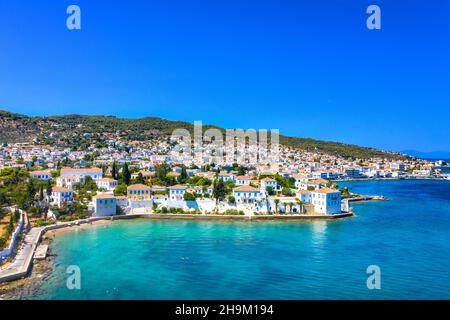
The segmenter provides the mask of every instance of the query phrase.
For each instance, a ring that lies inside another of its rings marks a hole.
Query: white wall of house
[[[50,180],[51,178],[51,177],[50,173],[30,173],[30,177],[31,176],[37,179],[44,180]]]
[[[237,203],[252,203],[256,201],[261,199],[261,193],[258,191],[233,191],[233,195]]]
[[[117,203],[115,198],[114,197],[106,198],[101,197],[99,198],[95,198],[94,196],[93,200],[95,216],[109,216],[116,215]]]
[[[236,185],[239,186],[249,186],[250,184],[250,179],[241,179],[237,178],[235,182]]]
[[[178,189],[170,189],[169,194],[169,196],[170,200],[175,201],[179,201],[184,200],[184,195],[186,191],[186,189],[181,189],[182,188]]]
[[[94,180],[100,179],[103,178],[103,174],[102,171],[97,171],[79,170],[80,171],[72,170],[74,171],[66,172],[61,171],[61,176],[74,176],[72,175],[82,176],[84,177],[89,176]]]
[[[117,181],[108,181],[98,180],[94,182],[96,183],[98,188],[104,189],[108,191],[113,191],[117,186]]]
[[[51,201],[52,199],[51,204],[60,207],[65,203],[69,203],[73,201],[73,192],[71,191],[54,191],[52,192]]]
[[[311,202],[314,206],[315,212],[319,213],[328,214],[335,214],[341,212],[341,192],[332,193],[328,193],[312,192]]]
[[[266,192],[267,188],[267,187],[271,187],[275,192],[277,189],[277,181],[275,180],[261,180],[260,183],[262,192]]]

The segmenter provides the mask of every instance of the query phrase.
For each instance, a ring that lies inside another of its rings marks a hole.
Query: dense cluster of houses
[[[416,176],[431,177],[437,173],[437,163],[416,159],[398,161],[383,159],[359,160],[350,160],[335,156],[306,152],[282,147],[277,163],[262,164],[258,163],[246,164],[246,172],[241,174],[230,164],[197,164],[190,162],[184,162],[170,155],[170,145],[163,143],[159,144],[150,149],[134,147],[126,151],[118,151],[117,142],[111,142],[110,147],[83,151],[74,151],[47,146],[37,146],[25,144],[4,145],[0,147],[0,167],[35,168],[29,172],[32,177],[42,180],[51,180],[53,184],[49,201],[52,205],[60,207],[74,201],[76,186],[84,183],[88,176],[96,184],[98,189],[89,206],[96,215],[113,215],[117,213],[117,208],[122,208],[125,213],[152,212],[161,208],[180,208],[186,211],[218,212],[234,209],[242,211],[246,214],[264,214],[276,212],[334,214],[348,210],[348,202],[341,200],[341,193],[332,182],[337,180],[371,178],[396,178]],[[184,184],[166,185],[155,185],[152,181],[155,175],[155,167],[163,163],[168,164],[171,171],[167,174],[177,181],[182,173],[183,167],[188,178],[199,177],[213,181],[223,181],[229,188],[227,197],[216,202],[213,185],[204,186]],[[113,161],[119,165],[127,162],[133,170],[132,179],[139,177],[146,182],[128,185],[126,195],[115,196],[114,192],[119,182],[111,177],[111,166]],[[277,177],[291,180],[289,188],[279,185]],[[95,152],[96,156],[94,161],[85,161],[86,155]],[[72,167],[60,166],[64,161],[69,161]],[[194,199],[185,197],[187,193],[195,196]],[[55,177],[56,167],[60,169]]]

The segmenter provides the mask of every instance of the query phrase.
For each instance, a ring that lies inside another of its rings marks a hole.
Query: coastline
[[[156,214],[152,213],[146,214],[138,214],[120,215],[108,217],[95,217],[96,220],[86,221],[93,218],[75,221],[69,224],[63,225],[57,228],[53,228],[48,230],[43,234],[43,238],[48,237],[52,237],[56,235],[64,233],[70,230],[83,230],[92,226],[99,225],[104,225],[119,220],[149,219],[152,220],[201,220],[206,221],[210,220],[221,221],[232,220],[249,221],[262,220],[266,221],[287,220],[291,221],[310,220],[315,220],[320,219],[327,220],[331,220],[354,217],[356,215],[352,212],[345,212],[345,213],[330,215],[319,214],[285,215],[281,214],[265,215],[252,215],[254,216],[236,215],[198,214]],[[51,225],[48,227],[59,226],[57,225]]]
[[[244,216],[210,215],[188,214],[138,214],[108,217],[97,217],[66,223],[51,225],[41,228],[36,245],[41,244],[46,244],[51,248],[50,244],[56,236],[71,231],[83,231],[90,227],[110,224],[120,220],[140,220],[144,219],[157,220],[191,220],[214,221],[275,221],[280,220],[293,222],[294,221],[331,220],[346,218],[350,218],[356,215],[352,212],[333,215],[278,215]],[[2,282],[0,282],[0,300],[12,300],[30,297],[39,289],[42,284],[51,274],[54,268],[54,258],[55,254],[50,249],[45,259],[39,260],[31,258],[28,268],[28,273],[24,276]],[[34,257],[35,249],[32,253]]]
[[[39,244],[50,240],[57,235],[72,230],[85,230],[86,227],[103,224],[112,223],[117,220],[144,219],[167,220],[187,220],[232,221],[275,221],[279,220],[288,221],[331,220],[354,217],[354,213],[352,211],[344,213],[331,215],[320,214],[284,215],[279,214],[273,215],[255,215],[251,216],[239,215],[198,214],[138,214],[98,217],[93,217],[80,220],[55,224],[42,227],[36,227],[30,230],[29,235],[27,252],[19,252],[18,255],[26,256],[18,261],[17,254],[14,261],[10,267],[0,271],[0,290],[4,283],[19,281],[32,275],[33,267],[36,262],[34,258],[35,251]],[[18,266],[13,265],[18,263]]]
[[[363,181],[390,181],[411,180],[428,180],[426,181],[433,180],[440,181],[444,181],[448,180],[442,177],[436,177],[416,176],[418,177],[412,176],[407,176],[405,177],[395,178],[389,177],[385,178],[381,177],[377,178],[368,178],[364,177],[360,178],[355,178],[337,179],[333,179],[330,181],[337,182],[344,182]]]
[[[57,229],[48,230],[43,236],[42,239],[51,239],[55,236],[66,232],[70,230],[76,230],[83,231],[87,228],[97,225],[101,225],[113,222],[109,220],[97,220],[84,224],[78,224],[65,226]]]

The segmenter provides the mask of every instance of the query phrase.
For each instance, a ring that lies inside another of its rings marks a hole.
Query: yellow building
[[[151,188],[148,186],[141,184],[135,184],[127,187],[127,197],[133,199],[139,199],[141,200],[146,199],[150,199],[151,197]]]

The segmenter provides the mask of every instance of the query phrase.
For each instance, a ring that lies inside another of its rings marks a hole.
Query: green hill
[[[65,143],[68,145],[76,143],[91,143],[93,139],[105,140],[108,135],[119,137],[124,140],[132,141],[137,140],[141,141],[164,138],[170,135],[174,129],[184,128],[193,133],[193,124],[181,121],[172,121],[154,117],[148,117],[136,119],[126,119],[113,116],[101,116],[79,115],[72,114],[68,115],[41,117],[31,117],[0,110],[0,143],[29,142],[51,144]],[[405,158],[403,154],[336,142],[324,141],[307,138],[292,137],[280,135],[280,144],[303,150],[321,152],[326,154],[362,159],[377,158]],[[225,131],[225,129],[216,126],[204,125],[203,129],[215,128]],[[86,133],[90,134],[86,138]]]

